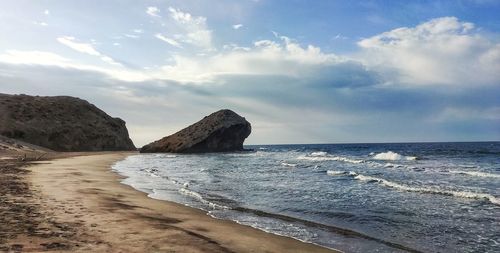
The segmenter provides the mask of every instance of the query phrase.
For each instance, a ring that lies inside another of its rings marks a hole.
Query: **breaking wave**
[[[483,172],[475,171],[448,171],[451,173],[465,175],[473,176],[477,177],[492,178],[500,178],[500,174],[495,174]]]
[[[431,194],[437,194],[441,195],[472,199],[482,200],[486,200],[495,205],[500,205],[500,199],[499,199],[492,195],[484,193],[479,193],[463,191],[456,191],[440,189],[428,187],[413,187],[397,183],[385,179],[357,174],[353,178],[361,181],[378,183],[384,186],[392,188],[403,191],[412,192],[424,193]]]
[[[341,171],[329,170],[325,173],[327,173],[327,175],[334,176],[343,175],[350,176],[354,176],[359,175],[355,172],[349,171]]]
[[[418,158],[414,156],[404,156],[394,152],[390,151],[387,152],[384,152],[376,154],[373,157],[373,159],[378,160],[415,160]]]
[[[334,176],[339,175],[343,175],[347,172],[343,171],[337,171],[333,170],[329,170],[325,173],[327,173],[327,175]]]
[[[204,204],[208,206],[209,208],[214,209],[220,209],[225,210],[230,209],[229,207],[222,205],[217,204],[209,201],[205,199],[198,193],[194,191],[190,190],[185,187],[179,189],[179,192],[184,195],[191,197]]]
[[[331,155],[326,152],[313,152],[311,153],[312,154],[299,156],[297,159],[301,160],[318,161],[336,161],[349,163],[358,164],[365,162],[364,160],[353,159],[351,158],[340,156],[335,156]]]
[[[479,193],[464,191],[456,191],[440,189],[428,187],[413,187],[393,182],[385,179],[359,174],[355,172],[351,171],[343,171],[329,170],[325,173],[330,176],[348,176],[352,177],[357,180],[367,182],[373,183],[377,183],[387,187],[396,189],[402,191],[423,193],[430,194],[434,194],[464,198],[482,200],[486,200],[495,205],[500,205],[500,199],[492,195],[484,193]]]
[[[283,162],[282,161],[281,165],[287,167],[295,167],[298,165],[296,164]]]

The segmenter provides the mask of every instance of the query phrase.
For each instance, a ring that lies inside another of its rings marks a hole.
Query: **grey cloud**
[[[264,75],[220,75],[215,83],[193,84],[182,84],[174,81],[156,80],[131,83],[112,79],[98,72],[76,70],[53,67],[0,64],[0,93],[24,93],[38,95],[69,95],[81,97],[95,104],[113,116],[120,117],[126,121],[134,141],[139,145],[163,136],[197,120],[204,115],[221,108],[231,108],[248,117],[255,126],[251,141],[257,143],[281,142],[285,139],[290,142],[333,141],[392,141],[419,140],[443,140],[464,139],[466,135],[476,139],[500,138],[500,129],[493,127],[500,125],[500,120],[493,118],[444,118],[440,122],[432,121],[450,107],[475,111],[486,111],[490,108],[500,108],[500,102],[495,95],[500,93],[500,87],[488,86],[475,89],[451,90],[441,87],[404,87],[379,85],[378,74],[365,71],[357,65],[347,65],[337,69],[337,74],[328,73],[320,78],[296,78],[288,76]],[[351,81],[350,77],[359,75],[366,79],[367,84],[345,85]]]

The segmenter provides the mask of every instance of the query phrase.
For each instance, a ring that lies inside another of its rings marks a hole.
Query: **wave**
[[[158,158],[176,158],[177,156],[178,155],[166,154],[156,154],[152,155],[153,157]]]
[[[500,178],[500,174],[495,174],[483,172],[475,171],[465,171],[455,170],[457,171],[451,170],[450,173],[457,174],[467,175],[472,176],[488,178]]]
[[[180,188],[178,191],[182,194],[193,198],[206,205],[212,209],[220,209],[225,210],[230,209],[229,207],[222,205],[217,204],[209,201],[205,199],[198,193],[194,191],[190,190],[186,188]]]
[[[313,152],[309,155],[311,156],[316,157],[323,157],[328,155],[328,153],[326,152],[321,151],[319,152]]]
[[[326,174],[332,176],[345,175],[350,176],[354,176],[359,175],[355,172],[351,171],[341,171],[329,170],[325,173],[328,173]]]
[[[325,173],[327,173],[327,175],[334,176],[339,175],[343,175],[347,172],[343,171],[339,171],[329,170]]]
[[[295,167],[298,165],[296,164],[283,162],[281,164],[282,166],[291,167]]]
[[[159,170],[155,168],[143,168],[139,170],[142,171],[153,177],[160,177],[159,172]]]
[[[357,174],[353,178],[362,181],[369,182],[378,183],[384,186],[392,188],[403,191],[433,194],[458,197],[472,199],[482,200],[486,200],[495,205],[500,205],[500,199],[492,195],[484,193],[479,193],[463,191],[456,191],[426,187],[413,187],[397,183],[385,179]]]
[[[385,168],[398,168],[405,167],[404,165],[391,163],[387,163],[382,166]]]
[[[308,155],[303,155],[296,158],[300,160],[319,161],[337,161],[349,163],[358,164],[366,162],[363,160],[359,160],[346,157],[339,156],[335,156],[331,155],[326,152],[312,152],[312,153]]]
[[[415,160],[418,158],[414,156],[407,156],[401,155],[395,152],[389,151],[388,152],[384,152],[373,155],[373,159],[378,160],[394,160],[392,161],[399,160]]]

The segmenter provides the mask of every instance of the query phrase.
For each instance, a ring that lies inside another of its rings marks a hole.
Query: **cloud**
[[[39,51],[6,50],[4,53],[0,54],[0,63],[5,63],[17,65],[39,66],[41,67],[45,66],[56,67],[64,69],[72,69],[80,71],[86,71],[95,73],[102,77],[103,76],[117,80],[129,82],[138,82],[151,79],[145,72],[127,69],[124,69],[121,65],[111,64],[112,68],[105,68],[78,62],[51,52]],[[102,55],[100,60],[113,62],[113,60]]]
[[[65,37],[61,37],[57,38],[57,41],[64,45],[65,45],[79,52],[87,54],[96,56],[100,56],[101,54],[97,51],[95,50],[91,44],[81,43],[75,42],[75,38],[74,37],[64,36]]]
[[[136,82],[108,78],[107,74],[97,71],[42,65],[7,65],[0,63],[1,92],[15,93],[20,92],[41,95],[72,95],[87,99],[113,116],[121,117],[126,121],[132,138],[137,145],[142,145],[176,131],[208,114],[221,108],[231,108],[247,118],[252,124],[253,132],[247,143],[274,143],[382,141],[462,140],[466,135],[456,127],[467,125],[466,130],[475,130],[478,140],[494,136],[500,137],[497,126],[500,122],[498,118],[488,114],[498,112],[500,105],[495,95],[500,89],[492,87],[476,92],[458,91],[449,95],[449,89],[430,89],[426,87],[417,87],[413,89],[396,89],[392,87],[365,86],[357,89],[342,87],[318,87],[313,79],[271,75],[218,75],[218,82],[199,85],[186,85],[174,81],[148,79]],[[56,61],[69,62],[56,56]],[[26,55],[25,58],[32,59],[34,55]],[[474,101],[482,101],[480,106]]]
[[[214,49],[212,43],[212,31],[208,29],[205,17],[199,16],[194,16],[189,13],[176,9],[172,7],[169,7],[170,17],[174,20],[178,28],[183,32],[178,36],[182,41],[204,49],[210,51]]]
[[[500,79],[500,44],[483,35],[472,23],[459,21],[456,17],[443,17],[430,20],[413,27],[402,27],[359,41],[358,44],[363,51],[359,54],[359,59],[369,66],[394,77],[392,82],[419,85],[467,85],[472,86],[497,84]]]
[[[155,34],[155,37],[173,46],[178,48],[182,48],[182,47],[176,40],[166,37],[161,34],[157,33],[159,34]]]
[[[230,75],[251,75],[274,76],[284,76],[301,79],[306,79],[311,78],[320,79],[325,75],[329,76],[328,71],[337,72],[332,69],[339,68],[346,68],[347,65],[353,66],[362,72],[366,72],[361,63],[352,63],[349,59],[340,57],[336,55],[323,53],[320,48],[310,45],[306,46],[302,46],[288,37],[282,36],[279,41],[265,40],[255,41],[253,47],[240,47],[236,45],[226,45],[226,49],[234,49],[200,57],[193,57],[178,55],[173,56],[174,64],[163,66],[157,74],[157,76],[185,83],[198,83],[217,82],[219,76]],[[359,81],[353,80],[359,77],[357,72],[356,76],[347,77],[351,74],[348,70],[346,75],[340,74],[334,78],[338,82],[341,78],[346,82],[341,86],[348,86],[350,77],[356,84],[353,86],[358,86]],[[331,85],[341,85],[337,82],[332,82]],[[371,85],[374,83],[368,83],[365,85]]]
[[[118,62],[117,62],[110,57],[102,54],[95,49],[92,44],[76,42],[74,37],[66,36],[61,37],[57,38],[57,41],[66,46],[78,52],[94,56],[98,56],[103,61],[109,64],[118,66],[122,66],[122,64]]]
[[[243,24],[234,24],[236,25],[232,25],[232,28],[236,30],[241,29],[239,28],[243,27]]]
[[[128,38],[136,39],[140,38],[140,36],[133,34],[125,34],[122,36],[124,36]]]
[[[48,26],[48,24],[44,22],[40,22],[34,21],[33,24],[35,25],[44,26]]]
[[[171,8],[168,18],[172,23],[167,28],[169,33],[155,33],[155,38],[175,47],[184,47],[168,58],[167,65],[144,68],[140,66],[134,68],[115,65],[95,66],[50,52],[9,50],[0,53],[0,68],[1,92],[31,91],[35,94],[59,95],[64,94],[87,98],[111,114],[125,118],[135,142],[140,145],[171,133],[209,113],[221,108],[232,108],[252,121],[254,132],[248,140],[252,143],[306,142],[460,140],[474,131],[476,140],[500,138],[498,112],[500,105],[496,94],[500,92],[498,69],[500,46],[472,24],[453,18],[434,19],[413,27],[402,27],[361,40],[358,52],[349,56],[322,51],[318,46],[305,44],[277,33],[269,39],[260,39],[244,44],[227,43],[218,50],[199,52],[188,47],[214,48],[212,35],[205,18]],[[91,43],[82,43],[71,37],[61,37],[59,42],[79,52],[98,57],[103,61],[113,62]],[[198,30],[210,31],[210,43],[194,45],[189,33]]]
[[[160,14],[160,12],[159,8],[152,6],[148,7],[147,6],[146,13],[149,15],[153,17],[160,17],[159,12]]]
[[[231,44],[224,44],[223,47],[224,50],[241,51],[250,51],[251,49],[250,47],[240,46],[234,43],[229,43]]]
[[[340,34],[338,34],[331,39],[335,40],[345,40],[350,38],[348,37],[343,35],[339,33]]]
[[[50,11],[47,9],[44,10],[44,15],[48,15],[46,16],[50,15]]]
[[[196,84],[205,85],[209,83],[227,82],[227,76],[262,76],[268,78],[281,76],[285,79],[290,78],[312,83],[317,86],[334,87],[348,87],[355,88],[368,85],[375,85],[378,81],[376,74],[368,70],[360,63],[332,54],[323,53],[319,48],[311,45],[302,46],[288,37],[282,36],[277,41],[267,40],[255,41],[253,47],[241,47],[235,44],[227,45],[226,50],[214,54],[199,56],[191,56],[173,55],[171,64],[155,68],[141,69],[121,69],[94,67],[90,65],[80,64],[70,60],[60,61],[36,61],[29,58],[38,59],[37,53],[20,51],[10,52],[4,56],[26,64],[33,64],[57,66],[65,68],[72,68],[95,71],[108,75],[112,78],[134,82],[148,80],[166,80],[173,81],[183,84]],[[71,37],[59,37],[58,41],[76,51],[97,57],[113,66],[122,67],[122,65],[115,64],[114,60],[98,51],[90,44],[77,42]],[[155,37],[175,47],[182,48],[181,44],[174,39],[166,37],[161,34],[156,34]],[[46,55],[58,56],[47,51]]]
[[[0,55],[0,62],[8,63],[13,64],[19,64],[42,65],[50,65],[62,67],[68,67],[70,64],[70,60],[59,55],[53,53],[40,51],[27,51],[11,50],[7,50],[6,52]]]

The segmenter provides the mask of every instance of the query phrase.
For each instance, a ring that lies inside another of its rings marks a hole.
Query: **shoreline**
[[[52,212],[55,219],[63,223],[73,224],[74,235],[69,244],[59,250],[105,252],[115,251],[138,252],[164,251],[169,252],[340,252],[325,247],[284,236],[268,233],[261,230],[232,221],[213,218],[201,210],[173,202],[149,198],[147,194],[121,182],[124,177],[111,169],[112,164],[136,152],[107,152],[105,153],[93,153],[39,163],[27,168],[30,172],[28,178],[34,189],[39,192],[43,202],[41,206],[42,211]],[[10,241],[11,244],[22,244],[25,249],[36,248],[36,240],[28,240],[22,236]]]

